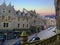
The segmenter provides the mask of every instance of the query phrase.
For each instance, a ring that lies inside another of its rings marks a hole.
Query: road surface
[[[39,37],[40,39],[41,40],[46,39],[55,35],[56,35],[55,30],[56,32],[56,27],[52,27],[50,28],[49,28],[38,33],[37,36]],[[28,41],[33,37],[35,37],[37,35],[36,34],[34,34],[28,37],[29,40]]]
[[[51,37],[57,34],[54,32],[56,31],[56,27],[52,27],[50,28],[49,28],[38,33],[37,34],[37,35],[41,40],[44,39]],[[14,40],[5,41],[5,44],[8,45],[12,45],[21,39],[12,39]],[[36,34],[32,34],[34,35],[28,36],[28,41],[34,37],[36,36]]]

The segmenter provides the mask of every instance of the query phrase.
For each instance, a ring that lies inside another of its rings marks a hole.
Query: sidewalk
[[[7,40],[5,41],[5,45],[12,45],[21,39],[13,39],[11,40]]]

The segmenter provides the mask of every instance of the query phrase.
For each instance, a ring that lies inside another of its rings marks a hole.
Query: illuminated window
[[[2,16],[2,19],[6,18],[4,17],[6,16]]]
[[[12,19],[10,18],[12,17],[8,16],[8,20]]]

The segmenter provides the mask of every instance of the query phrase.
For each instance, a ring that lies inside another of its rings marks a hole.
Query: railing
[[[47,39],[40,41],[42,40],[37,40],[33,42],[29,42],[25,44],[28,45],[58,45],[60,42],[60,34],[58,34],[54,36]]]

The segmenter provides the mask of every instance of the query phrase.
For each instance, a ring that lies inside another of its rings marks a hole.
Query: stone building
[[[5,2],[3,2],[0,6],[0,37],[2,33],[7,41],[7,39],[12,39],[20,36],[21,31],[23,30],[27,30],[27,33],[28,31],[31,35],[31,31],[33,34],[34,30],[36,33],[36,29],[37,30],[39,30],[35,28],[41,28],[41,26],[45,24],[44,21],[44,20],[40,15],[39,17],[39,13],[38,15],[35,10],[33,11],[31,10],[29,11],[23,8],[23,10],[22,11],[18,10],[18,11],[13,8],[15,7],[11,5],[11,3],[8,5],[7,6]],[[35,27],[33,31],[32,32],[31,27]],[[38,31],[38,32],[39,32],[40,31]]]
[[[41,18],[39,18],[38,14],[34,11],[36,10],[32,11],[32,10],[29,11],[25,9],[23,9],[23,11],[18,10],[17,12],[14,8],[15,7],[10,4],[9,3],[8,7],[4,1],[0,6],[0,30],[6,30],[4,29],[8,30],[19,29],[28,29],[32,26],[39,26],[43,24],[44,24],[43,19]]]
[[[47,17],[46,22],[47,27],[57,26],[56,25],[56,19],[54,18],[48,18]]]

